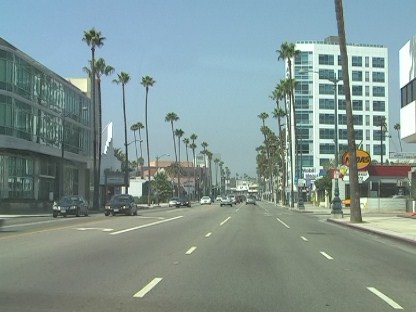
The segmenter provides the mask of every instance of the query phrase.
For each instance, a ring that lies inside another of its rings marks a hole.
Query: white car
[[[173,207],[176,206],[179,200],[179,198],[177,197],[172,197],[169,201],[169,207]]]
[[[208,196],[204,196],[200,199],[200,203],[201,205],[206,204],[211,204],[211,198]]]

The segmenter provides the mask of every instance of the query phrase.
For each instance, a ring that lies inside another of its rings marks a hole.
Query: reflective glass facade
[[[59,193],[59,184],[64,181],[63,186],[64,192],[87,195],[89,187],[89,172],[92,160],[92,149],[91,100],[80,90],[66,80],[48,69],[0,38],[0,209],[3,200],[50,200],[57,197]]]

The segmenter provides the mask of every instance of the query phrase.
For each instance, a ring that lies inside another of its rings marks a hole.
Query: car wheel
[[[106,211],[105,214],[105,216],[109,216],[110,214],[110,213]]]
[[[53,218],[57,218],[58,214],[54,212],[53,214]]]
[[[137,208],[134,213],[135,217],[136,216],[138,215],[137,210]]]
[[[112,212],[112,216],[115,216],[115,212]]]
[[[89,214],[88,208],[86,208],[84,216],[88,216]]]
[[[80,215],[80,210],[78,207],[76,210],[76,217],[79,217]]]
[[[62,215],[65,219],[67,216],[66,212],[65,214]]]

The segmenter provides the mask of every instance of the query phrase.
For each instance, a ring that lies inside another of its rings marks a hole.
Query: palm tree
[[[216,192],[215,196],[219,194],[217,194],[218,190],[218,165],[220,161],[219,157],[214,159],[215,169],[215,191],[216,189],[215,194]]]
[[[196,163],[195,154],[195,150],[197,146],[195,143],[195,140],[199,137],[194,133],[192,133],[190,137],[190,140],[192,140],[192,144],[191,142],[190,147],[192,149],[193,157],[193,164],[194,182],[194,198],[196,198]]]
[[[141,174],[141,179],[143,179],[143,168],[144,162],[142,150],[142,143],[143,141],[141,135],[141,130],[144,129],[144,125],[140,122],[138,122],[133,125],[135,130],[131,129],[131,130],[136,131],[138,131],[139,135],[139,142],[140,156],[138,159],[138,165],[140,165],[141,169],[140,168]],[[135,137],[135,142],[136,140],[136,135]]]
[[[348,139],[349,163],[350,187],[351,193],[350,216],[350,222],[358,223],[362,223],[362,218],[360,204],[360,193],[358,179],[358,174],[356,154],[356,148],[353,121],[350,86],[349,82],[348,61],[344,23],[342,0],[335,0],[335,8],[339,41],[340,50],[342,65],[343,81],[346,104],[347,126]]]
[[[206,195],[206,191],[207,175],[207,170],[206,153],[207,149],[206,148],[208,147],[208,143],[204,141],[201,144],[203,151],[200,153],[204,155],[204,180],[203,178],[204,184],[204,195]]]
[[[129,82],[130,78],[129,74],[125,72],[122,72],[118,74],[117,73],[118,79],[114,79],[113,82],[117,84],[121,84],[122,88],[122,103],[123,107],[124,127],[124,132],[125,156],[124,171],[125,194],[128,194],[129,180],[129,170],[128,153],[127,132],[126,110],[125,101],[125,85]]]
[[[402,154],[402,146],[400,136],[400,130],[401,128],[400,123],[396,123],[394,126],[394,129],[397,131],[398,139],[400,146],[400,151]]]
[[[300,51],[295,49],[295,44],[293,43],[285,42],[281,44],[280,50],[275,50],[278,54],[278,60],[284,60],[287,62],[289,77],[288,76],[290,89],[289,98],[289,107],[290,125],[289,132],[291,132],[289,144],[291,146],[295,141],[295,148],[297,145],[297,138],[295,126],[296,123],[295,118],[294,91],[295,83],[293,78],[292,80],[292,60]],[[291,202],[291,207],[294,207],[294,192],[293,187],[294,179],[293,156],[291,156]],[[290,148],[292,154],[293,150],[294,149]],[[293,136],[294,140],[291,140]],[[295,154],[297,155],[296,149]]]
[[[149,183],[148,192],[148,206],[150,206],[151,187],[150,170],[150,155],[149,146],[148,115],[148,95],[149,87],[152,87],[156,82],[152,77],[148,76],[143,76],[145,77],[142,77],[141,83],[145,88],[145,118],[146,138],[147,149],[148,165],[148,185]]]
[[[178,141],[178,157],[177,159],[178,167],[181,168],[180,157],[180,140],[184,133],[185,132],[181,129],[175,129],[175,136],[177,137]],[[177,179],[178,181],[178,196],[180,196],[180,171],[178,171]]]
[[[211,151],[207,150],[206,149],[205,154],[206,154],[208,158],[209,170],[209,179],[208,184],[209,192],[209,196],[212,197],[212,161],[213,153]]]
[[[95,77],[96,79],[95,68],[95,51],[96,47],[101,48],[104,44],[105,37],[102,36],[100,31],[97,31],[93,28],[88,31],[84,31],[84,36],[82,39],[91,49],[91,64],[91,93],[93,112],[93,182],[94,186],[93,197],[93,204],[94,208],[98,208],[99,204],[99,173],[97,169],[97,136],[97,114],[96,107],[95,84]]]
[[[176,113],[172,112],[171,112],[166,114],[165,119],[166,122],[170,122],[171,125],[172,135],[174,145],[175,161],[178,162],[178,159],[176,147],[175,133],[173,123],[179,120],[179,117]]]
[[[224,177],[224,172],[223,170],[224,162],[222,161],[219,162],[220,174],[220,193],[223,194],[224,192],[224,187],[223,183]]]
[[[111,66],[106,64],[104,58],[99,58],[95,63],[94,68],[96,77],[98,93],[98,134],[99,132],[98,141],[98,165],[97,167],[98,181],[100,181],[101,166],[102,148],[102,107],[101,78],[103,75],[108,76],[114,74],[114,68]],[[87,67],[82,68],[89,75],[90,79],[93,71]],[[93,67],[90,62],[90,67]]]

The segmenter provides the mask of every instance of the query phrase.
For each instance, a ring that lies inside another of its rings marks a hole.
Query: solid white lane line
[[[206,234],[205,237],[207,238],[211,236],[213,234],[210,232]]]
[[[198,247],[194,246],[190,248],[186,253],[186,255],[189,255],[193,253],[197,248]]]
[[[277,220],[278,221],[287,228],[290,229],[290,226],[285,223],[285,222],[278,218],[276,218]]]
[[[221,222],[220,225],[221,227],[223,225],[231,219],[231,217],[228,217],[228,218]]]
[[[140,229],[144,228],[149,227],[167,222],[175,220],[184,217],[182,216],[178,216],[173,218],[172,218],[154,222],[136,227],[131,228],[114,232],[113,233],[109,233],[109,235],[116,235]]]
[[[388,304],[395,309],[401,310],[404,308],[400,306],[400,305],[390,298],[375,288],[373,287],[367,287],[368,290],[377,296]]]
[[[142,298],[151,290],[163,279],[161,278],[154,278],[153,280],[138,292],[132,297],[136,298]]]
[[[113,229],[105,228],[76,228],[74,229],[79,231],[94,230],[100,230],[104,232],[109,232],[113,231]]]
[[[319,252],[323,255],[323,256],[329,260],[333,260],[335,259],[326,253],[322,251]]]
[[[301,235],[301,239],[305,241],[309,241],[308,240],[306,237],[302,236]]]

